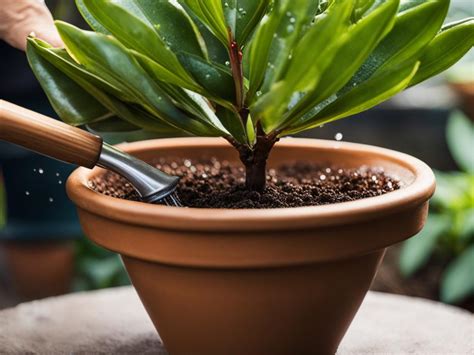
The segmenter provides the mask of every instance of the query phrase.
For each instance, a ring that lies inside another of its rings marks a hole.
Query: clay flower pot
[[[386,173],[399,178],[405,187],[382,196],[328,206],[256,210],[221,210],[168,207],[121,200],[96,193],[88,187],[88,180],[101,173],[100,169],[89,170],[82,168],[72,174],[67,184],[69,196],[77,205],[84,232],[97,244],[121,254],[126,268],[139,295],[170,354],[301,354],[306,353],[329,354],[334,353],[365,296],[387,247],[415,235],[423,226],[428,209],[428,200],[434,191],[435,184],[434,175],[428,166],[413,157],[381,148],[341,142],[304,139],[285,139],[273,150],[269,163],[270,167],[297,160],[349,167],[372,166],[383,167]],[[233,161],[238,159],[236,152],[223,139],[185,138],[145,141],[121,146],[127,151],[148,161],[158,157],[180,157],[193,159],[212,156]]]

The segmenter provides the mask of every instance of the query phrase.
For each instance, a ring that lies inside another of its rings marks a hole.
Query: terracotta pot
[[[240,210],[222,210],[168,207],[121,200],[99,194],[88,188],[88,179],[101,173],[100,169],[78,169],[68,180],[68,193],[77,206],[84,231],[97,244],[121,254],[133,284],[170,354],[302,354],[306,353],[329,354],[334,353],[365,296],[387,247],[416,234],[423,226],[428,208],[428,200],[434,191],[435,181],[431,170],[424,163],[410,156],[381,148],[341,142],[304,139],[285,139],[273,150],[269,163],[270,167],[297,160],[351,167],[365,165],[383,167],[387,173],[399,177],[406,187],[379,197],[326,206],[285,209]],[[221,139],[187,138],[147,141],[122,145],[124,149],[149,162],[158,157],[180,157],[193,159],[213,156],[234,161],[238,159],[235,150]]]
[[[74,250],[72,242],[68,241],[2,241],[1,248],[4,254],[8,278],[15,293],[22,300],[31,300],[64,294],[70,291],[73,277],[74,265]]]

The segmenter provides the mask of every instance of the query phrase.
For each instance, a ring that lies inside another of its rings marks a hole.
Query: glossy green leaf
[[[296,123],[282,134],[292,134],[300,131],[319,126],[319,125],[362,112],[384,101],[405,89],[417,70],[419,63],[415,63],[408,63],[398,67],[379,73],[341,96],[334,95],[325,102],[321,103],[321,107],[316,107],[314,114],[310,112],[304,121]]]
[[[193,21],[196,25],[201,35],[204,40],[207,52],[208,58],[211,62],[219,63],[224,65],[229,59],[229,54],[227,48],[227,42],[225,45],[217,38],[213,34],[201,20],[188,8],[183,4],[189,15]]]
[[[443,235],[449,231],[451,220],[447,216],[430,214],[426,222],[424,229],[414,237],[404,242],[401,250],[400,259],[400,270],[405,277],[409,277],[426,264],[434,250],[438,241]]]
[[[213,95],[228,101],[233,101],[235,98],[235,91],[233,77],[228,69],[216,63],[210,63],[199,57],[186,53],[179,53],[178,55],[183,66],[192,74],[194,78],[199,84]]]
[[[421,65],[417,73],[410,83],[409,87],[415,85],[425,80],[442,72],[450,67],[465,55],[474,45],[474,20],[471,18],[454,24],[448,25],[434,38],[424,50],[420,58]]]
[[[168,124],[188,132],[196,134],[210,134],[209,129],[196,120],[191,119],[181,112],[141,67],[132,54],[116,40],[104,35],[92,32],[79,30],[75,27],[61,22],[57,22],[57,28],[68,50],[74,59],[84,66],[89,71],[120,88],[129,95],[131,99],[140,104],[151,113]]]
[[[207,57],[207,50],[203,39],[198,28],[191,18],[177,1],[161,0],[134,0],[150,23],[164,41],[174,52],[183,51],[198,56]]]
[[[226,24],[223,6],[220,0],[182,0],[194,13],[208,28],[227,48],[229,42],[228,30]]]
[[[438,32],[446,15],[447,9],[449,4],[449,0],[431,0],[433,1],[411,2],[398,14],[395,24],[391,30],[367,59],[350,81],[341,90],[343,93],[349,90],[367,80],[377,71],[382,71],[386,69],[416,58],[421,55],[421,52],[429,43]]]
[[[35,75],[39,81],[49,100],[52,106],[60,118],[67,123],[76,126],[105,119],[113,114],[99,102],[95,98],[40,55],[41,46],[39,40],[29,38],[27,46],[28,61]]]
[[[286,110],[294,94],[298,92],[306,92],[314,90],[325,70],[331,63],[337,51],[343,43],[340,33],[344,33],[349,23],[349,19],[352,9],[351,2],[336,0],[325,15],[318,18],[301,39],[292,52],[284,79],[272,87],[271,91],[256,102],[254,107],[255,117],[261,119],[265,132],[270,132],[281,125],[283,114]]]
[[[219,105],[216,110],[216,114],[220,121],[230,134],[234,138],[239,142],[243,144],[247,144],[247,137],[246,130],[241,119],[235,110],[230,110],[225,108]]]
[[[352,17],[351,18],[353,22],[356,22],[361,19],[366,12],[375,2],[375,0],[355,0],[355,5],[352,13]]]
[[[192,82],[191,78],[181,66],[176,56],[171,49],[171,45],[165,42],[159,35],[151,23],[149,23],[147,17],[142,13],[138,7],[132,12],[121,6],[107,0],[83,0],[84,4],[97,21],[115,36],[121,42],[127,47],[133,49],[142,54],[150,58],[175,75],[181,78],[186,82]]]
[[[449,264],[442,277],[441,286],[441,300],[448,303],[457,303],[474,294],[474,279],[473,275],[474,265],[474,245],[470,245],[462,254]]]
[[[106,132],[104,133],[110,132],[114,133],[115,132],[129,132],[141,130],[141,127],[136,126],[124,120],[114,116],[114,117],[101,120],[97,122],[91,122],[87,124],[88,130],[95,132]]]
[[[110,34],[110,32],[96,20],[87,7],[84,2],[84,0],[75,0],[76,5],[80,13],[85,20],[94,31],[105,34]]]
[[[165,67],[154,61],[148,57],[136,51],[130,51],[142,68],[152,77],[157,81],[160,82],[160,81],[198,92],[202,92],[201,88],[192,78],[188,78],[184,79],[176,74],[172,69],[170,70]]]
[[[248,105],[252,104],[257,93],[262,94],[259,90],[263,82],[267,68],[273,37],[279,23],[279,16],[276,8],[272,12],[263,18],[259,27],[251,43],[250,49],[248,53],[249,63],[248,65],[249,69],[249,78],[250,86],[246,96],[247,103]]]
[[[284,117],[284,124],[283,128],[289,126],[310,109],[329,97],[337,91],[351,78],[377,45],[382,38],[384,32],[393,25],[395,16],[398,10],[399,0],[390,0],[383,3],[375,9],[368,15],[349,28],[333,60],[330,65],[323,73],[318,85],[292,108]]]
[[[240,46],[244,46],[246,44],[247,40],[254,30],[264,15],[269,5],[270,0],[261,0],[257,1],[253,0],[222,0],[226,22],[232,33],[234,38]]]
[[[459,111],[455,111],[450,117],[448,121],[447,132],[447,139],[450,151],[458,165],[463,171],[474,174],[474,125],[469,118]]]
[[[130,104],[126,104],[113,96],[116,89],[106,85],[98,78],[81,67],[68,56],[64,49],[55,49],[50,47],[42,41],[35,39],[29,39],[29,46],[34,46],[37,54],[38,54],[62,73],[68,77],[70,81],[79,85],[79,89],[83,90],[92,96],[112,113],[134,126],[146,129],[153,132],[157,132],[165,136],[178,136],[183,135],[183,131],[177,129],[154,117],[136,106]],[[114,118],[107,116],[96,119],[83,115],[81,124],[97,122],[101,119]],[[58,93],[51,90],[50,95]],[[46,92],[49,92],[50,88],[46,86]],[[112,95],[107,94],[108,91]]]
[[[272,42],[268,54],[267,68],[265,70],[265,76],[262,86],[259,90],[264,94],[268,92],[273,84],[279,81],[286,70],[289,63],[289,58],[300,39],[311,27],[319,2],[312,0],[293,0],[289,1],[280,1],[275,3],[276,10],[272,16],[276,16],[277,25],[275,30],[271,25],[266,30],[273,30],[272,37]],[[328,34],[321,33],[321,35],[327,36]],[[264,38],[269,38],[267,34]],[[351,5],[347,2],[345,3]]]

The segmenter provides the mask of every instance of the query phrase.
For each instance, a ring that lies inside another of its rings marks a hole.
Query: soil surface
[[[331,166],[316,166],[306,162],[298,162],[294,164],[281,166],[277,169],[268,169],[267,186],[263,192],[247,191],[244,186],[245,172],[243,166],[212,158],[195,161],[179,159],[169,160],[161,160],[153,165],[167,173],[181,177],[177,192],[182,204],[187,207],[208,208],[277,208],[322,205],[351,201],[380,195],[401,188],[398,180],[387,176],[382,169],[362,167],[355,169],[347,169]],[[96,191],[110,196],[132,200],[139,200],[139,196],[125,179],[111,172],[108,172],[90,182],[90,187]]]

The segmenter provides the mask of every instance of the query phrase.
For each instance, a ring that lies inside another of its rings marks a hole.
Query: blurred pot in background
[[[462,109],[473,122],[474,120],[474,63],[469,63],[459,67],[451,71],[448,78],[450,86],[456,94],[459,100],[459,104]]]

